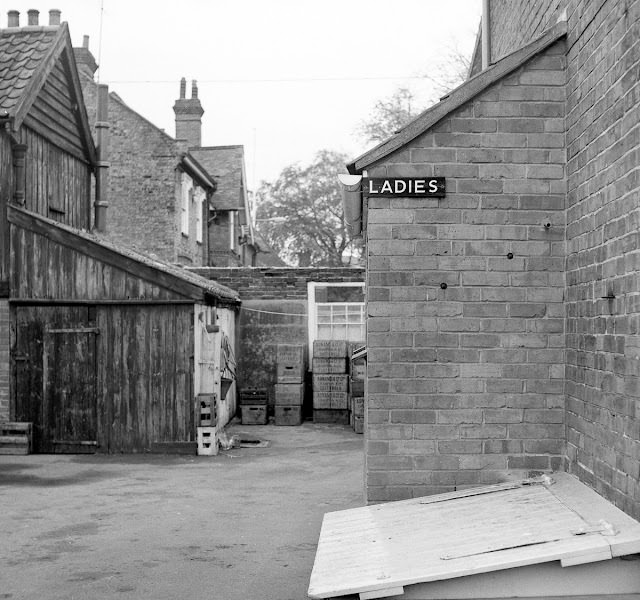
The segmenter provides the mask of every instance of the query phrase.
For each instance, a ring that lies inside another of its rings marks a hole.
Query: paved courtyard
[[[241,433],[241,438],[268,440],[268,447],[235,448],[213,457],[139,455],[127,456],[85,456],[57,455],[0,456],[0,599],[82,600],[131,599],[301,600],[305,599],[323,513],[363,505],[363,437],[344,426],[304,424],[300,427],[232,426],[229,433]]]

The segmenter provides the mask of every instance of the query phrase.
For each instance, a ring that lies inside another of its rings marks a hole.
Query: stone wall
[[[565,91],[565,45],[561,41],[439,122],[430,130],[369,169],[369,176],[446,176],[447,192],[445,199],[368,199],[367,283],[368,315],[368,396],[366,416],[366,493],[369,502],[393,500],[452,490],[561,467],[564,455],[564,301],[565,162],[564,139]]]

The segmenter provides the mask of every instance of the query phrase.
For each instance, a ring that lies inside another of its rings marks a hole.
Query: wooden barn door
[[[96,335],[98,330],[94,328],[48,328],[44,330],[43,349],[43,416],[42,423],[45,437],[43,452],[64,453],[78,453],[95,452],[97,444],[96,409]]]
[[[88,307],[56,306],[20,306],[15,308],[15,342],[12,352],[16,420],[33,422],[34,451],[42,453],[83,453],[96,451],[96,344],[95,311]]]

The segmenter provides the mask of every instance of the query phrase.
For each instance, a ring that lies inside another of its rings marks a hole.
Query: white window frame
[[[313,355],[313,342],[317,339],[318,323],[318,304],[316,301],[316,288],[321,287],[361,287],[364,293],[365,282],[308,282],[307,288],[308,292],[308,361],[309,367],[312,363]],[[329,303],[344,306],[358,306],[362,307],[363,313],[363,333],[366,338],[366,323],[365,302],[346,302],[342,303]]]
[[[196,205],[195,209],[196,211],[196,242],[202,245],[203,241],[203,207],[206,197],[205,191],[201,188],[197,186],[196,191],[194,196]]]
[[[188,236],[189,234],[189,205],[192,199],[193,181],[187,173],[182,173],[181,198],[181,231],[183,235]]]

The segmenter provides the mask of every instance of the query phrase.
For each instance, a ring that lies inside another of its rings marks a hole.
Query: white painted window
[[[201,187],[196,188],[195,197],[196,223],[196,241],[201,244],[203,241],[204,226],[203,225],[203,206],[206,199],[206,193]]]
[[[366,335],[365,321],[364,283],[353,282],[337,283],[323,283],[309,282],[308,286],[309,338],[309,359],[312,360],[313,341],[326,339],[345,340],[364,343]]]
[[[231,250],[235,250],[237,242],[236,237],[235,225],[236,217],[234,211],[229,211],[229,220],[230,242],[230,246],[229,246]]]
[[[182,173],[181,198],[181,209],[182,213],[181,218],[181,228],[182,234],[189,236],[189,214],[190,204],[192,200],[193,182],[191,178],[186,173]]]

